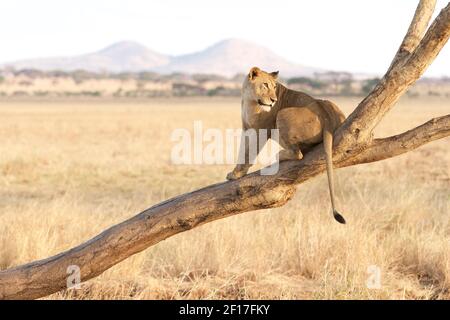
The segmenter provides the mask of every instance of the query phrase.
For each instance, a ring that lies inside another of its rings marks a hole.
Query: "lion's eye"
[[[269,89],[269,87],[268,83],[264,83],[264,87],[268,89]]]

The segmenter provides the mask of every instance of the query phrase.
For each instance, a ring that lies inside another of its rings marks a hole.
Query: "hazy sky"
[[[356,72],[382,73],[386,70],[404,35],[418,2],[414,0],[293,0],[289,1],[281,0],[229,0],[223,1],[201,0],[146,0],[108,1],[87,0],[67,1],[47,0],[0,0],[0,37],[1,41],[0,62],[20,59],[61,55],[73,55],[95,51],[114,42],[125,40],[137,41],[156,51],[168,54],[181,54],[200,50],[224,38],[242,38],[264,45],[285,58],[304,65]],[[450,75],[450,43],[441,53],[426,74],[435,76]],[[447,4],[448,0],[438,0],[435,15]]]

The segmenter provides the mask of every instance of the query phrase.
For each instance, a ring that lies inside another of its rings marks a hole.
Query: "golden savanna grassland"
[[[331,218],[326,176],[321,176],[299,186],[295,198],[282,208],[247,213],[214,222],[172,237],[117,265],[97,278],[83,284],[81,290],[70,290],[50,295],[51,299],[208,299],[212,298],[337,299],[450,299],[450,151],[448,138],[427,145],[410,153],[386,161],[336,170],[338,206],[348,220],[347,225],[339,225]],[[240,128],[240,103],[238,98],[194,98],[133,100],[129,99],[115,100],[97,99],[55,100],[45,99],[21,100],[4,98],[0,103],[0,270],[53,255],[89,239],[108,227],[124,220],[150,206],[168,198],[224,179],[232,165],[173,165],[170,160],[172,130],[179,128],[192,129],[194,120],[202,120],[204,128]],[[403,98],[377,129],[378,137],[399,133],[437,116],[450,113],[450,99],[441,97]],[[381,285],[379,289],[367,287],[371,265],[381,270]],[[332,98],[348,115],[358,103],[359,98]]]

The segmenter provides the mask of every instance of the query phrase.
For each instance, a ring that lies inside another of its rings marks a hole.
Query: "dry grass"
[[[450,299],[450,156],[447,138],[402,156],[382,162],[338,170],[337,179],[339,206],[349,222],[344,226],[335,223],[328,213],[329,205],[325,175],[299,186],[295,199],[282,208],[248,213],[211,223],[169,239],[119,264],[99,277],[84,284],[80,291],[71,290],[51,295],[52,299],[170,299],[188,298],[361,299]],[[223,179],[232,166],[175,166],[170,164],[170,132],[177,127],[191,128],[194,120],[204,120],[204,127],[239,127],[239,102],[235,99],[201,99],[134,101],[16,101],[0,101],[0,270],[54,254],[83,242],[103,230],[162,200]],[[450,100],[427,98],[424,100],[404,99],[381,125],[378,133],[385,135],[401,132],[436,116],[449,113]],[[381,289],[366,288],[367,269],[371,264],[381,268]],[[348,114],[357,103],[358,99],[335,99]]]

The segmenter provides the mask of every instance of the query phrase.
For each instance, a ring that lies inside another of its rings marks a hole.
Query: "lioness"
[[[278,71],[269,73],[253,66],[243,84],[241,109],[243,130],[253,129],[257,131],[266,128],[270,136],[270,129],[279,129],[279,143],[283,149],[279,154],[279,161],[292,160],[299,160],[316,145],[322,142],[325,149],[328,180],[333,216],[339,223],[345,223],[345,219],[339,214],[335,208],[333,172],[332,154],[333,132],[343,123],[345,116],[336,105],[329,101],[316,99],[304,93],[288,89],[277,81],[278,77]],[[227,180],[238,179],[247,173],[255,159],[250,159],[248,143],[243,143],[245,150],[245,163],[236,165],[233,171],[227,174]],[[258,144],[259,151],[263,148]]]

